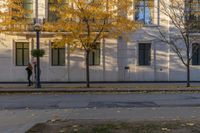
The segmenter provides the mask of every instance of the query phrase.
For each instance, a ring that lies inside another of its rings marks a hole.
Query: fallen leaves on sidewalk
[[[187,126],[194,126],[196,124],[192,123],[186,123]]]
[[[140,122],[131,122],[115,121],[93,120],[71,120],[59,121],[53,120],[42,124],[44,126],[41,126],[41,124],[35,126],[33,128],[26,132],[27,133],[51,133],[49,132],[56,133],[200,133],[200,122],[182,121],[150,121],[144,122],[146,121]]]
[[[170,129],[166,128],[161,128],[162,131],[168,131],[166,132],[172,131]]]

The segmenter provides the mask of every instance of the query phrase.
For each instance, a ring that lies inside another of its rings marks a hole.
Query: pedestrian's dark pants
[[[32,72],[28,72],[28,84],[30,87],[32,83],[31,78]]]

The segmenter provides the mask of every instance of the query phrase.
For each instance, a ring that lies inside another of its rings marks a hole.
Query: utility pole
[[[36,14],[35,13],[36,17],[35,23],[34,28],[34,29],[36,33],[36,47],[37,51],[40,51],[40,38],[41,24],[39,23],[38,12],[39,5],[38,4],[38,0],[36,0],[35,6],[36,4],[35,8],[36,6],[35,10]],[[40,59],[39,55],[35,58],[37,58],[36,61],[37,59],[36,68],[36,86],[34,87],[38,88],[41,88],[40,77],[40,72],[41,74],[40,69]]]

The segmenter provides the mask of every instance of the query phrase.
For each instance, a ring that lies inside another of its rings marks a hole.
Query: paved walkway
[[[108,100],[112,96],[108,95],[103,97],[99,97],[96,95],[90,96],[89,94],[85,95],[85,103],[81,96],[76,95],[74,98],[68,95],[64,96],[56,94],[49,96],[46,94],[37,93],[38,97],[31,98],[32,93],[39,92],[120,92],[157,91],[200,91],[200,84],[196,83],[190,88],[186,88],[185,84],[149,83],[143,83],[139,84],[133,83],[119,83],[117,84],[92,84],[92,88],[84,88],[85,84],[43,84],[41,89],[37,89],[33,87],[28,87],[24,84],[0,84],[0,93],[25,92],[31,92],[31,94],[5,94],[0,94],[0,133],[23,133],[35,124],[40,122],[44,122],[48,120],[63,119],[106,119],[138,121],[164,120],[200,120],[200,96],[198,93],[194,94],[180,94],[168,96],[166,94],[161,96],[155,94],[151,95],[145,95],[141,98],[138,99],[139,95],[138,94],[132,95],[123,95],[126,97],[121,97],[121,101],[119,95],[114,95],[112,100]],[[45,95],[47,95],[47,99],[44,99]],[[101,101],[103,100],[107,100],[106,102]]]
[[[42,88],[38,89],[33,86],[29,87],[25,84],[21,84],[17,83],[19,84],[0,84],[0,93],[21,92],[21,93],[26,92],[72,92],[132,92],[145,91],[149,92],[158,91],[200,91],[200,83],[192,83],[192,87],[189,88],[185,87],[185,83],[100,83],[95,83],[91,84],[91,88],[85,88],[85,84],[83,83],[70,83],[62,84],[56,83],[46,84],[48,83],[42,84]]]
[[[143,121],[166,120],[200,120],[200,93],[190,93],[168,94],[162,94],[156,93],[158,94],[24,94],[0,95],[0,133],[23,133],[31,127],[37,123],[45,122],[49,120],[55,121],[57,119],[93,119],[135,121]]]

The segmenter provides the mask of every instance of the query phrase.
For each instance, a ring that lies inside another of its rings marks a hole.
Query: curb
[[[0,93],[116,93],[129,93],[134,92],[138,93],[142,92],[146,93],[157,92],[200,92],[200,89],[169,89],[104,89],[106,88],[102,89],[93,88],[87,89],[56,89],[48,89],[42,88],[38,89],[34,88],[36,89],[8,89],[4,88],[6,89],[0,89]]]

